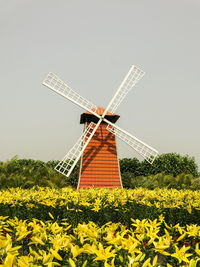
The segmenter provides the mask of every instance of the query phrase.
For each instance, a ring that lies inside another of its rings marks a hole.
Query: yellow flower
[[[58,249],[54,250],[51,248],[50,251],[54,257],[58,260],[62,261],[62,257],[58,254]]]
[[[195,251],[198,256],[200,256],[200,254],[199,243],[197,243],[195,247]]]
[[[73,260],[75,258],[84,251],[84,248],[79,248],[79,246],[77,245],[73,246],[71,243],[71,252],[73,256]]]
[[[47,255],[46,251],[42,250],[39,250],[39,252],[42,257],[42,263],[44,264],[48,264],[46,263],[52,262],[53,258],[53,254],[52,256],[49,252]]]
[[[25,231],[23,231],[20,233],[18,233],[19,237],[15,240],[18,241],[19,241],[26,237],[30,232],[31,234],[31,231],[23,230]]]
[[[14,253],[10,254],[12,253],[7,253],[7,255],[5,259],[4,264],[3,266],[8,267],[12,267],[15,261],[16,257],[18,254],[19,253],[13,254]]]
[[[98,212],[101,208],[100,209],[101,203],[101,198],[97,198],[95,199],[94,208],[90,209],[95,211]]]
[[[182,227],[178,224],[180,223],[176,224],[173,228],[177,229],[181,235],[185,232],[185,227]]]
[[[136,256],[134,252],[132,255],[133,256],[128,256],[129,262],[129,266],[133,267],[131,266],[138,266],[139,264],[137,265],[137,263],[143,261],[144,257],[145,259],[146,254],[141,252]]]
[[[195,261],[195,259],[191,259],[188,266],[191,267],[196,267],[197,266],[197,262],[200,261],[200,258],[196,259]]]
[[[193,254],[189,253],[187,253],[185,252],[191,248],[189,247],[185,247],[185,244],[180,250],[175,244],[176,252],[172,254],[171,255],[171,256],[177,258],[180,264],[182,261],[190,263],[189,262],[188,257],[189,257]]]
[[[74,261],[70,258],[69,259],[69,263],[71,267],[76,267],[76,265]]]
[[[192,213],[192,208],[190,202],[187,209],[190,214]]]
[[[97,248],[95,244],[94,243],[91,245],[87,243],[88,244],[86,244],[83,246],[85,254],[86,253],[91,254],[95,254],[95,252]]]
[[[94,260],[96,261],[99,260],[105,260],[105,262],[108,258],[113,257],[115,257],[116,254],[115,253],[114,254],[115,250],[112,250],[110,253],[110,251],[112,247],[113,246],[108,246],[108,247],[104,249],[103,245],[100,243],[99,242],[98,249],[95,249],[94,251],[97,256]]]
[[[46,266],[49,267],[60,266],[60,264],[56,262],[49,262],[44,265],[48,265]]]
[[[129,235],[128,238],[123,238],[123,240],[121,242],[122,248],[128,250],[128,252],[132,254],[134,252],[138,252],[137,246],[141,244],[138,240],[133,237],[134,236]]]
[[[115,260],[114,257],[111,261],[111,265],[110,263],[109,265],[107,261],[105,261],[104,266],[107,267],[115,267],[114,260]]]
[[[146,236],[147,235],[150,239],[148,242],[148,246],[149,245],[152,243],[153,243],[154,240],[159,238],[158,235],[157,235],[160,230],[160,229],[156,227],[157,228],[155,228],[149,227],[151,228],[146,228],[147,232]]]
[[[18,257],[18,261],[17,262],[19,267],[25,267],[29,266],[30,263],[33,263],[33,257],[31,256],[20,256],[22,257]]]
[[[200,235],[200,226],[198,226],[193,224],[191,225],[187,225],[187,232],[189,237],[193,236],[196,237]]]
[[[50,228],[50,229],[54,235],[58,234],[59,233],[63,230],[63,227],[60,227],[57,222],[56,222],[52,224]]]
[[[95,210],[93,211],[98,212],[100,210],[100,206],[96,205],[93,206],[95,207],[90,210]]]
[[[155,248],[154,249],[155,251],[160,253],[161,254],[166,255],[170,255],[169,253],[165,251],[168,247],[169,249],[171,237],[167,237],[163,236],[164,237],[159,237],[159,238],[158,242],[153,241],[155,242],[153,242]]]
[[[54,221],[54,217],[53,216],[50,212],[48,213],[52,220],[53,219]]]
[[[151,260],[151,258],[149,258],[143,263],[142,267],[145,267],[149,265]]]
[[[32,250],[30,246],[29,248],[30,254],[31,254],[35,257],[33,258],[37,260],[42,260],[43,258],[43,256],[39,255],[36,251]]]
[[[156,266],[157,264],[157,262],[158,256],[156,255],[153,260],[152,266]]]
[[[40,237],[33,236],[31,239],[31,243],[30,241],[29,245],[32,244],[38,245],[38,244],[42,245],[46,245],[45,244]]]
[[[184,238],[185,238],[185,237],[187,233],[186,232],[184,233],[175,241],[178,242]]]
[[[24,221],[20,220],[19,222],[17,219],[17,224],[16,228],[17,232],[16,230],[16,236],[18,236],[18,239],[17,237],[16,241],[20,241],[21,240],[25,237],[30,233],[32,232],[27,230],[26,220]]]
[[[144,219],[141,221],[138,219],[135,220],[131,219],[133,221],[132,225],[136,227],[135,231],[133,232],[142,234],[146,232],[146,226],[148,225],[148,221],[145,219]]]
[[[164,220],[164,216],[161,214],[159,217],[159,221],[162,223]]]
[[[106,239],[108,243],[120,246],[120,244],[121,246],[124,241],[125,243],[124,237],[122,236],[124,236],[126,232],[122,233],[124,234],[117,232],[118,233],[114,233],[112,237],[112,233],[110,236],[108,232],[108,236],[104,239]]]

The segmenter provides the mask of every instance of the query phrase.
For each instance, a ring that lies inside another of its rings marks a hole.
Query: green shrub
[[[158,173],[171,174],[174,176],[176,176],[184,172],[188,174],[192,174],[194,177],[198,177],[198,167],[196,163],[194,158],[187,155],[185,156],[181,156],[180,154],[174,153],[170,153],[166,154],[162,154],[158,156],[155,160],[152,165],[147,162],[146,160],[139,162],[140,161],[134,158],[132,159],[125,158],[120,160],[120,166],[121,172],[122,174],[126,172],[132,173],[135,177],[138,176],[145,176],[154,175]]]
[[[160,188],[164,188],[164,187],[168,188],[183,189],[187,189],[198,190],[200,187],[200,178],[194,178],[193,175],[189,174],[183,173],[180,174],[175,177],[171,174],[169,174],[159,173],[155,175],[141,176],[133,177],[135,176],[131,173],[123,173],[122,176],[122,182],[124,187],[127,188],[134,188],[141,187],[151,189]]]
[[[119,160],[120,164],[120,169],[121,173],[131,173],[135,175],[133,176],[138,176],[143,175],[141,168],[141,164],[139,160],[136,158],[124,158]]]
[[[46,163],[38,160],[26,159],[19,159],[15,157],[10,160],[5,162],[0,163],[0,189],[12,187],[30,188],[35,185],[42,186],[46,186],[58,188],[70,185],[71,181],[67,179],[64,175],[60,174],[53,169],[57,165],[58,161],[50,161]],[[74,176],[75,169],[72,174]]]

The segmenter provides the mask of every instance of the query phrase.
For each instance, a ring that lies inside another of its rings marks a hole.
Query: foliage
[[[200,188],[200,184],[199,180],[200,178],[194,178],[193,175],[189,174],[183,173],[180,174],[175,177],[173,175],[169,174],[159,173],[155,175],[141,176],[133,177],[135,176],[131,173],[127,172],[122,174],[122,182],[124,187],[127,188],[134,188],[141,187],[150,189],[159,188],[165,188],[163,187],[169,188],[182,189],[186,189],[199,190]]]
[[[70,182],[66,178],[66,177],[59,173],[54,170],[54,168],[58,163],[58,161],[49,161],[46,163],[38,160],[26,159],[19,159],[15,157],[10,160],[0,164],[0,189],[14,187],[30,188],[36,185],[41,186],[46,186],[58,188],[70,185]],[[73,171],[73,176],[76,170]]]
[[[141,163],[140,162],[137,158],[124,158],[119,160],[120,164],[120,169],[121,173],[131,173],[135,175],[133,176],[138,176],[142,175]]]
[[[198,177],[198,167],[193,156],[192,158],[187,155],[185,156],[181,156],[180,154],[174,153],[170,153],[166,154],[162,154],[158,156],[155,160],[151,166],[146,160],[140,162],[140,161],[135,158],[131,159],[129,159],[125,158],[120,160],[120,166],[121,172],[122,174],[126,172],[131,173],[135,176],[133,177],[141,176],[145,176],[154,175],[158,173],[171,174],[174,176],[176,176],[182,173],[191,174],[195,177]]]

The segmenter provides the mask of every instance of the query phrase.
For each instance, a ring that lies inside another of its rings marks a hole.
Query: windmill
[[[159,152],[134,136],[122,129],[117,125],[115,123],[120,116],[114,113],[118,107],[128,93],[144,75],[144,72],[136,66],[132,66],[119,87],[114,96],[111,100],[106,109],[96,106],[80,95],[73,90],[52,72],[49,73],[43,82],[43,84],[57,93],[83,108],[86,112],[82,114],[80,123],[84,123],[84,131],[78,140],[65,156],[54,169],[68,177],[81,157],[81,161],[79,174],[78,189],[85,187],[105,187],[109,188],[118,187],[122,187],[120,172],[117,154],[116,141],[116,137],[118,137],[130,146],[152,165],[152,163]]]

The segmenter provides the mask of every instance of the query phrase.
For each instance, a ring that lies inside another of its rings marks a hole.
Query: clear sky
[[[180,154],[194,156],[200,166],[200,124],[199,120],[200,84],[200,0],[194,0],[87,0],[82,1],[72,0],[17,0],[0,0],[0,102],[1,123],[0,128],[0,160],[5,160],[17,155],[21,158],[30,158],[44,160],[61,159],[81,135],[83,128],[79,123],[80,116],[82,109],[43,86],[42,82],[49,71],[53,72],[80,94],[95,104],[106,107],[132,64],[143,69],[146,74],[128,95],[116,112],[121,116],[118,125],[153,147],[161,153],[176,152]],[[118,151],[120,157],[138,157],[136,153],[124,143],[118,141]]]

